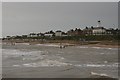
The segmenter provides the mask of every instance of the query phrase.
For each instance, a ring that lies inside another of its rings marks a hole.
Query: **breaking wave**
[[[47,59],[40,62],[36,63],[30,63],[24,64],[21,66],[28,67],[46,67],[59,66],[67,66],[72,64],[68,63],[67,63],[55,60],[49,60]]]
[[[118,64],[114,63],[115,64],[78,64],[74,66],[78,67],[118,67]]]
[[[77,46],[77,48],[88,48],[99,49],[103,49],[114,50],[118,50],[118,48],[111,48],[99,47],[94,47],[82,46]]]

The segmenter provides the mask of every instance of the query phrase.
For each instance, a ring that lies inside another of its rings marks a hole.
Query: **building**
[[[55,36],[62,36],[62,31],[59,30],[55,32]]]
[[[82,30],[79,28],[78,30],[77,28],[74,30],[72,29],[67,32],[67,35],[70,36],[80,36],[82,34]]]
[[[117,28],[115,31],[116,36],[117,35],[120,35],[120,29]]]
[[[51,37],[55,34],[52,30],[47,32],[46,33],[45,31],[44,36]]]
[[[62,31],[62,36],[68,36],[67,33],[63,32]]]
[[[92,31],[93,35],[105,35],[106,33],[106,29],[105,28],[101,26],[101,21],[99,19],[97,27],[93,27]]]
[[[35,33],[31,33],[26,37],[37,37],[37,34]]]
[[[74,32],[75,36],[80,36],[82,34],[82,30],[80,28],[78,29],[76,28]]]
[[[51,33],[45,33],[44,36],[48,37],[52,37],[54,35]]]
[[[74,36],[74,30],[72,29],[68,31],[67,30],[67,35],[70,36]]]
[[[37,33],[37,37],[40,37],[45,35],[42,33]]]
[[[106,35],[112,35],[116,33],[114,29],[112,28],[108,28],[110,29],[106,29]]]
[[[93,27],[89,28],[87,26],[84,30],[83,28],[83,33],[81,34],[86,35],[93,35]]]
[[[103,27],[94,27],[92,30],[92,34],[95,35],[105,35],[106,33],[106,29]]]

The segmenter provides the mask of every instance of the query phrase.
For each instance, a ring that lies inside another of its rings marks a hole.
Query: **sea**
[[[76,46],[68,46],[64,48],[60,48],[60,45],[52,44],[39,44],[29,45],[29,43],[17,43],[14,45],[13,45],[5,43],[1,44],[2,46],[2,77],[5,78],[89,78],[92,76],[96,75],[103,76],[108,76],[112,78],[118,78],[118,48],[114,48],[96,47],[91,47],[86,45]]]

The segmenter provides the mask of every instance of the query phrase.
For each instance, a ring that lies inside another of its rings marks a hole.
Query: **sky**
[[[71,29],[80,28],[82,29],[86,27],[87,26],[97,26],[97,21],[100,20],[103,27],[108,28],[117,28],[118,26],[118,3],[116,2],[77,2],[3,2],[2,5],[2,36],[4,37],[10,35],[10,36],[15,35],[21,35],[28,34],[32,32],[38,33],[39,32],[44,32],[52,30],[54,31],[59,30],[65,31],[65,32]]]
[[[2,36],[2,2],[0,2],[0,18],[1,16],[0,21],[0,39]]]
[[[3,2],[119,2],[119,0],[0,0]]]

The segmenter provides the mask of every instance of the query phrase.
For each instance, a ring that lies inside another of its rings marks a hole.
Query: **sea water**
[[[3,70],[3,75],[1,75],[5,78],[87,78],[91,76],[92,75],[94,75],[90,73],[105,74],[109,76],[109,77],[116,78],[118,77],[118,49],[116,48],[108,48],[98,47],[80,46],[69,46],[60,50],[59,45],[51,44],[42,44],[30,45],[27,43],[17,43],[16,45],[4,44],[2,46],[2,62],[3,62],[2,66]]]

